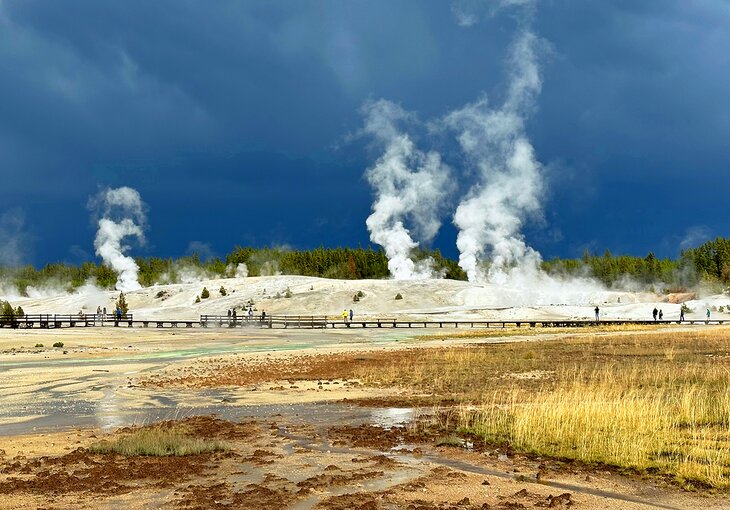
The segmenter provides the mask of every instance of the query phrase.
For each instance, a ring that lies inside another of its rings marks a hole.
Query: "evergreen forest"
[[[319,248],[311,250],[295,250],[276,248],[236,247],[223,258],[216,257],[205,260],[196,255],[179,258],[141,257],[137,259],[140,285],[149,286],[158,283],[177,283],[192,275],[201,278],[233,277],[244,263],[248,276],[280,274],[301,275],[343,279],[380,279],[389,277],[387,258],[382,250],[371,248]],[[677,259],[657,258],[652,252],[643,257],[627,255],[614,255],[608,251],[600,255],[587,252],[577,259],[550,259],[542,262],[542,269],[551,275],[595,277],[609,287],[621,288],[629,283],[668,292],[692,288],[699,284],[709,284],[725,290],[730,284],[730,239],[718,237],[695,248],[684,250]],[[16,287],[19,293],[25,294],[28,287],[61,287],[71,291],[87,283],[93,283],[102,288],[114,289],[118,275],[109,267],[97,262],[85,262],[80,265],[53,263],[42,266],[0,267],[0,280],[7,291],[9,285]],[[455,260],[445,257],[437,250],[417,250],[412,254],[416,262],[431,259],[433,272],[449,279],[465,280],[466,276]]]

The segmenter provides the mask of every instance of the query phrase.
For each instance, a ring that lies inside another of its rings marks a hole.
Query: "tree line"
[[[319,248],[308,250],[244,247],[237,246],[223,258],[218,257],[202,260],[197,254],[179,258],[140,257],[136,259],[139,269],[139,281],[142,286],[150,286],[157,283],[174,283],[182,281],[189,275],[205,278],[232,277],[240,270],[240,264],[245,264],[248,276],[284,274],[343,279],[380,279],[389,277],[387,257],[381,249],[365,248]],[[730,285],[730,240],[719,237],[698,247],[684,250],[677,259],[659,258],[652,253],[642,257],[623,255],[614,255],[607,250],[602,256],[586,252],[581,258],[571,259],[556,258],[542,262],[542,269],[553,275],[594,277],[609,287],[621,287],[627,279],[645,286],[660,284],[666,289],[690,288],[702,282],[726,286]],[[77,266],[64,263],[47,264],[39,268],[29,265],[21,267],[0,267],[0,284],[15,286],[20,294],[25,295],[31,286],[36,288],[51,287],[72,291],[90,281],[102,288],[113,289],[118,276],[110,267],[93,262],[85,262]],[[412,255],[416,262],[431,259],[431,268],[435,274],[448,279],[465,280],[466,275],[455,260],[445,257],[437,250],[416,250]]]

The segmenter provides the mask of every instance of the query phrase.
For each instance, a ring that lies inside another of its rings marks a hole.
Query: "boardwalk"
[[[273,315],[249,317],[245,316],[233,318],[226,315],[202,315],[197,319],[139,319],[130,314],[117,319],[108,315],[104,318],[90,314],[63,315],[57,314],[30,314],[23,317],[15,318],[0,317],[0,327],[21,328],[38,328],[42,329],[78,327],[175,328],[262,328],[295,329],[351,328],[498,328],[518,327],[545,328],[568,327],[587,327],[613,325],[642,325],[646,326],[674,324],[693,325],[721,325],[730,321],[720,320],[686,320],[682,322],[675,320],[604,320],[534,319],[529,318],[505,320],[430,320],[399,318],[381,318],[347,321],[341,319],[324,316],[300,315]]]

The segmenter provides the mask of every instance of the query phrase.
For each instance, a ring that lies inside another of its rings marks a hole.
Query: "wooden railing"
[[[119,317],[111,314],[103,315],[99,314],[26,314],[23,316],[8,316],[0,315],[0,327],[8,327],[19,328],[17,327],[31,328],[37,326],[44,328],[55,328],[67,326],[72,327],[79,325],[90,326],[109,324],[119,325],[121,323],[125,323],[131,327],[134,321],[133,314],[124,314]]]
[[[288,328],[302,329],[347,327],[368,328],[480,328],[539,327],[547,328],[562,327],[590,327],[600,325],[660,325],[665,324],[702,325],[721,325],[729,321],[722,319],[687,319],[681,322],[677,320],[628,320],[614,319],[597,321],[588,319],[547,319],[477,320],[454,320],[394,318],[368,318],[345,320],[340,316],[312,315],[276,315],[260,314],[235,316],[221,315],[200,315],[199,320],[161,319],[135,319],[132,314],[126,314],[118,318],[110,314],[105,316],[94,314],[28,314],[22,317],[10,317],[0,315],[0,327],[23,328],[55,328],[83,326],[87,327],[100,326],[155,327],[183,327],[190,328],[225,327],[229,328],[244,327]]]

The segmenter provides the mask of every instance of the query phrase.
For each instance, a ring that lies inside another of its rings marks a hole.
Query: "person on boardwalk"
[[[96,317],[97,319],[101,319],[101,306],[98,306],[97,309],[96,313]]]
[[[349,321],[352,322],[354,315],[354,313],[352,309],[350,309],[349,312]]]
[[[706,311],[706,317],[708,321],[709,321],[711,317],[711,313],[710,308],[707,308]]]
[[[658,317],[660,321],[663,320],[663,312],[660,308],[658,315]]]
[[[682,322],[685,320],[685,315],[684,304],[683,304],[680,310],[680,312],[679,321]]]
[[[107,316],[107,308],[105,307],[104,306],[103,311],[102,320],[106,320]]]
[[[657,320],[658,312],[657,308],[655,307],[652,312],[654,321],[656,321]]]
[[[348,312],[346,309],[341,313],[343,322],[348,322]]]
[[[596,306],[594,312],[595,310],[595,320],[598,322],[600,319],[600,310],[598,306]]]

